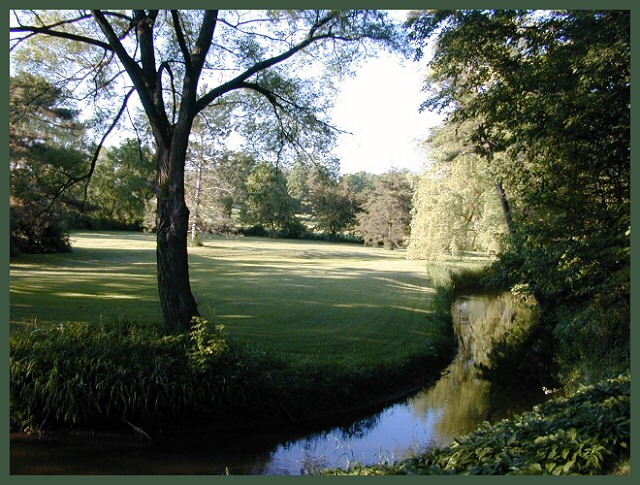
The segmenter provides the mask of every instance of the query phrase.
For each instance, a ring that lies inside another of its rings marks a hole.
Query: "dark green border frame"
[[[12,8],[35,8],[60,9],[85,7],[107,3],[110,8],[151,7],[156,8],[164,6],[173,7],[177,3],[184,8],[206,8],[212,6],[219,8],[329,8],[341,9],[354,8],[402,9],[467,8],[492,8],[581,9],[632,9],[632,74],[636,73],[633,55],[636,50],[638,37],[634,24],[633,4],[638,0],[583,0],[579,2],[568,0],[517,0],[513,1],[499,0],[488,1],[470,0],[367,0],[219,0],[215,2],[203,0],[184,0],[180,2],[139,0],[99,2],[83,2],[79,0],[41,0],[29,1],[7,0],[5,15],[0,21],[1,30],[8,34],[9,12]],[[0,276],[0,322],[2,330],[0,360],[8,365],[9,359],[9,246],[8,230],[9,226],[9,164],[5,162],[0,169],[0,189],[4,202],[0,207],[0,227],[7,231],[0,241],[0,268],[4,269]],[[6,478],[15,483],[35,483],[37,479],[49,482],[65,484],[88,478],[83,476],[11,476],[9,458],[9,371],[5,367],[0,374],[0,421],[5,421],[0,448],[0,476],[5,484]],[[92,481],[109,483],[115,479],[133,483],[150,479],[156,482],[217,480],[221,478],[209,476],[136,476],[126,477],[101,476],[91,477]],[[2,133],[4,152],[8,156],[8,104],[9,56],[6,48],[0,57],[7,72],[0,80],[5,98],[5,107],[2,111],[4,129]],[[331,480],[331,477],[259,477],[235,476],[223,478],[231,481],[282,483],[281,480]],[[377,480],[401,482],[420,480],[445,480],[449,481],[472,480],[464,477],[382,477]],[[632,304],[631,320],[632,371],[635,375],[636,361],[633,357],[638,333],[635,327],[638,313]],[[638,146],[635,138],[637,117],[632,113],[632,155]],[[616,480],[630,481],[631,477],[603,477],[592,477],[598,482]],[[635,222],[637,210],[632,196],[632,226]],[[636,182],[638,170],[632,167],[632,188]],[[637,272],[637,266],[632,259],[632,282]],[[636,462],[635,446],[631,445],[632,462]],[[540,479],[535,477],[518,477],[518,481]],[[632,419],[632,437],[637,435],[635,423]],[[473,481],[485,481],[492,477],[476,477]],[[367,477],[352,477],[347,480],[367,480]],[[632,106],[639,99],[632,93]]]

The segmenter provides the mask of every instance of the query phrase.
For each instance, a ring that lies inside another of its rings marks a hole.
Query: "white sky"
[[[340,136],[338,148],[333,152],[341,159],[341,170],[343,174],[364,171],[381,174],[392,168],[406,168],[420,173],[425,156],[418,148],[416,141],[426,138],[429,129],[442,121],[438,114],[424,112],[419,114],[419,107],[426,97],[426,93],[422,92],[425,74],[421,69],[424,64],[411,61],[403,61],[400,57],[382,54],[379,58],[370,60],[359,69],[356,77],[345,80],[341,85],[341,91],[332,114],[333,124],[353,134]]]

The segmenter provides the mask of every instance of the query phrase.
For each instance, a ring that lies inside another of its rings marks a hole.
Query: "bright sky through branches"
[[[354,78],[350,78],[341,83],[341,93],[336,102],[332,118],[335,125],[353,134],[342,135],[335,153],[341,161],[342,174],[363,171],[374,173],[386,172],[391,168],[407,168],[416,172],[421,171],[425,155],[419,148],[417,142],[427,137],[429,128],[438,125],[441,119],[437,114],[419,111],[419,107],[426,97],[426,93],[422,92],[425,75],[423,69],[424,63],[417,63],[410,60],[403,61],[399,56],[382,54],[378,58],[372,59],[363,64]]]
[[[442,118],[438,114],[417,111],[427,95],[422,90],[426,73],[424,59],[420,62],[402,59],[400,55],[381,52],[378,57],[367,60],[358,68],[354,77],[345,79],[339,84],[340,92],[331,115],[331,124],[350,133],[341,135],[334,153],[340,161],[342,174],[364,171],[372,173],[383,173],[392,168],[406,168],[418,173],[422,171],[426,155],[418,142],[426,138],[431,127],[440,124]],[[120,144],[123,133],[112,133],[106,145]],[[392,11],[388,13],[400,21],[404,20],[406,11]],[[134,96],[131,105],[136,106],[138,102]],[[232,146],[240,140],[229,140]]]

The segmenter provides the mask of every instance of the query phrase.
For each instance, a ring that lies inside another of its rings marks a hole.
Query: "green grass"
[[[189,248],[192,287],[202,316],[225,326],[229,340],[260,347],[284,357],[329,359],[345,363],[390,359],[397,361],[428,347],[434,336],[427,322],[434,285],[432,276],[444,275],[444,266],[427,267],[424,262],[407,260],[404,251],[391,251],[348,244],[251,238],[226,239],[213,237],[204,239],[204,246]],[[12,331],[35,321],[42,324],[66,321],[90,321],[125,319],[138,322],[157,321],[161,318],[156,286],[155,240],[152,234],[112,232],[84,232],[71,234],[73,253],[50,255],[24,255],[11,263],[10,276]]]

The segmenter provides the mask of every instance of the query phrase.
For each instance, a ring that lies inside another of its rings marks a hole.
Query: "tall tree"
[[[356,196],[346,180],[339,180],[324,171],[317,170],[312,173],[309,183],[309,197],[315,222],[315,229],[329,233],[331,240],[335,240],[339,234],[351,229],[352,230],[356,221],[356,217],[359,207]]]
[[[356,230],[363,238],[366,244],[377,246],[381,245],[390,250],[406,246],[409,237],[412,205],[414,177],[410,172],[396,171],[391,171],[376,177],[373,188],[366,195],[366,201],[363,205],[363,211],[358,213]]]
[[[68,95],[63,89],[55,87],[46,78],[28,73],[20,73],[10,80],[10,191],[11,228],[10,233],[12,248],[29,252],[44,252],[68,250],[64,227],[65,213],[70,209],[87,207],[81,199],[75,198],[66,190],[84,180],[89,149],[83,142],[86,127],[79,121],[77,108],[65,99]]]
[[[157,156],[157,246],[158,286],[165,323],[180,328],[189,327],[192,317],[199,315],[189,280],[187,249],[187,236],[189,215],[184,193],[185,158],[191,129],[196,115],[234,91],[248,91],[254,129],[264,128],[266,120],[275,120],[276,131],[262,131],[262,139],[269,149],[281,155],[289,144],[299,149],[319,144],[314,132],[330,138],[332,130],[319,115],[319,81],[328,82],[328,77],[310,75],[306,80],[296,79],[295,70],[318,59],[336,74],[353,59],[364,53],[362,47],[368,40],[396,46],[397,32],[384,14],[374,11],[193,11],[136,10],[132,11],[14,11],[11,29],[12,52],[21,50],[22,65],[45,70],[47,75],[84,88],[77,92],[100,100],[128,78],[127,97],[135,90],[152,128]],[[57,63],[42,62],[44,52],[55,49]],[[215,86],[199,95],[199,86],[204,77]],[[39,39],[53,39],[41,50],[32,44]]]
[[[564,307],[553,332],[575,353],[566,361],[604,362],[613,349],[628,349],[630,290],[630,10],[584,11],[486,11],[420,12],[411,22],[412,34],[419,44],[435,35],[436,40],[431,79],[433,89],[425,107],[448,109],[450,123],[474,119],[477,127],[470,137],[479,153],[486,155],[494,172],[502,174],[499,187],[506,196],[512,228],[509,250],[502,257],[503,266],[514,281],[528,282],[540,301]]]
[[[429,162],[420,179],[414,195],[414,213],[412,218],[410,243],[408,249],[409,257],[416,259],[438,259],[457,250],[492,251],[498,253],[506,232],[506,225],[500,210],[500,203],[493,184],[494,177],[485,158],[478,156],[465,135],[469,130],[455,129],[448,124],[435,130],[425,142],[428,148]]]
[[[153,157],[148,147],[141,146],[138,140],[130,138],[122,141],[119,146],[110,147],[104,151],[92,177],[92,182],[89,187],[88,200],[96,208],[92,214],[102,219],[132,227],[142,227],[149,201],[154,197],[153,177],[154,173]]]
[[[200,231],[205,228],[205,219],[207,226],[221,228],[230,224],[230,216],[220,202],[220,195],[230,193],[234,190],[217,174],[215,168],[223,157],[225,152],[226,140],[232,131],[231,113],[233,109],[233,104],[225,104],[213,109],[203,111],[194,121],[190,141],[187,160],[187,195],[189,199],[191,236],[192,241],[196,240]]]
[[[249,176],[246,183],[248,198],[248,205],[245,220],[250,223],[265,226],[272,231],[285,231],[296,222],[294,207],[294,202],[287,189],[287,178],[280,168],[262,161]]]

